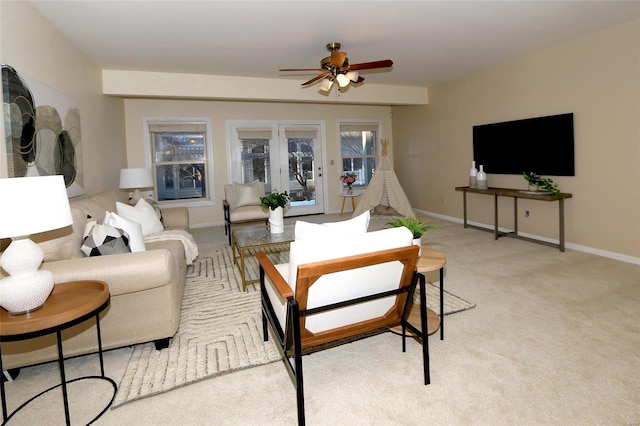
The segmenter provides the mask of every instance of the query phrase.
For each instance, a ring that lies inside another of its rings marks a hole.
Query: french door
[[[257,179],[265,183],[266,193],[276,190],[280,192],[287,191],[291,196],[290,207],[285,210],[285,216],[293,216],[320,213],[324,213],[324,187],[323,158],[324,144],[323,125],[319,122],[294,122],[236,121],[228,122],[228,140],[231,144],[228,151],[231,155],[231,176],[233,181],[249,183]]]

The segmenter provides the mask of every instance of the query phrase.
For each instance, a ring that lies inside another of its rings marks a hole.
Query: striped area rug
[[[169,347],[159,351],[150,343],[135,346],[121,382],[112,408],[211,377],[280,360],[279,351],[272,342],[263,342],[260,297],[257,286],[249,285],[246,292],[242,292],[240,273],[233,263],[230,246],[201,245],[199,249],[200,255],[188,273],[181,313],[181,324]],[[280,261],[282,255],[288,257],[288,253],[273,254],[274,261]]]

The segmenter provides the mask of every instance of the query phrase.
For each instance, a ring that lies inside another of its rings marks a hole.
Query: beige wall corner
[[[123,100],[103,95],[101,69],[94,64],[72,44],[28,2],[2,1],[0,5],[0,61],[66,95],[78,102],[80,106],[82,139],[81,166],[84,170],[84,185],[86,194],[92,194],[105,189],[117,188],[119,169],[126,166],[126,155],[124,139],[124,116]],[[6,175],[6,157],[0,167]],[[6,153],[4,137],[1,150]]]
[[[563,192],[573,193],[573,198],[566,201],[566,238],[568,243],[640,259],[640,119],[640,20],[623,24],[532,54],[502,65],[431,87],[429,105],[418,107],[401,106],[392,108],[397,174],[414,207],[422,210],[457,218],[462,218],[462,195],[453,188],[468,185],[468,173],[472,158],[472,129],[475,125],[570,112],[574,112],[576,177],[554,177]],[[517,207],[531,211],[529,219],[519,215],[519,231],[554,239],[558,238],[557,204],[522,200]],[[469,199],[470,220],[493,225],[493,201],[491,197],[476,196]],[[489,186],[524,188],[526,183],[521,176],[489,174]],[[513,229],[513,202],[506,199],[501,202],[501,226]]]

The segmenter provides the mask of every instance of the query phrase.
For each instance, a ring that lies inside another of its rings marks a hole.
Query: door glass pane
[[[242,183],[250,183],[257,180],[265,183],[265,189],[266,193],[270,193],[271,189],[270,160],[269,139],[240,139],[241,151],[242,173]]]
[[[315,197],[314,154],[314,139],[310,138],[287,138],[288,148],[289,176],[289,184],[291,199],[290,206],[312,205],[316,203]]]

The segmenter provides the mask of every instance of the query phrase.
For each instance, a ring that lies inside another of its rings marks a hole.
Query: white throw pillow
[[[296,221],[294,232],[296,241],[307,240],[330,239],[336,236],[348,236],[366,233],[368,229],[370,218],[370,213],[367,209],[367,211],[358,216],[348,220],[318,224],[301,221]]]
[[[235,203],[234,207],[249,206],[261,205],[260,196],[260,189],[259,182],[260,181],[256,180],[249,184],[233,183],[234,193],[235,199]]]
[[[117,214],[127,219],[140,224],[142,228],[142,232],[144,236],[163,231],[164,228],[161,222],[158,218],[156,212],[152,206],[147,203],[144,199],[140,199],[135,207],[130,206],[120,202],[116,202]]]
[[[127,219],[112,212],[106,211],[103,223],[118,228],[123,229],[129,236],[129,245],[132,252],[142,252],[146,250],[146,248],[142,231],[142,225],[136,222]]]

